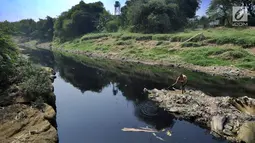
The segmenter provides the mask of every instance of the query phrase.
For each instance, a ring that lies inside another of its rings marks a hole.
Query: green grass
[[[199,31],[191,31],[169,34],[149,34],[127,33],[109,33],[87,34],[80,38],[61,44],[55,44],[55,47],[59,47],[68,50],[75,50],[93,52],[105,54],[112,53],[117,53],[119,57],[126,57],[139,60],[150,60],[170,62],[189,63],[202,66],[225,66],[234,65],[234,66],[248,69],[255,70],[255,56],[243,49],[255,46],[255,31],[251,29],[234,29],[224,28],[222,29],[211,29]],[[199,33],[203,33],[204,37],[196,37],[188,42],[180,43]]]
[[[238,67],[249,68],[247,69],[255,70],[255,56],[240,48],[224,48],[212,47],[209,47],[205,48],[197,48],[180,51],[178,53],[182,58],[183,56],[184,61],[197,65],[204,66],[212,66],[219,65],[223,66],[230,65],[234,65]]]
[[[204,40],[207,42],[217,44],[233,44],[241,46],[247,48],[255,46],[255,31],[252,29],[239,29],[224,28],[220,29],[212,29],[196,31],[189,31],[176,33],[168,34],[149,34],[129,33],[98,33],[88,34],[84,35],[81,39],[82,41],[87,40],[97,39],[105,37],[111,37],[120,39],[126,41],[124,40],[129,40],[133,39],[138,41],[143,40],[151,40],[164,41],[181,42],[186,40],[199,33],[203,33],[204,37],[203,41]],[[202,40],[201,39],[200,37],[196,37],[191,40],[191,42],[196,42]]]

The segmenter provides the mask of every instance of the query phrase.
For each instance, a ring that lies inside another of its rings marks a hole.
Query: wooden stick
[[[151,129],[147,128],[149,129],[142,128],[144,129],[129,128],[123,128],[122,131],[131,132],[148,132],[153,133],[158,131]]]
[[[174,47],[175,49],[178,45],[179,48],[180,45],[190,41],[191,40],[199,35],[202,35],[204,33],[199,33],[195,35],[183,42]],[[171,47],[171,49],[172,49],[172,48]],[[169,50],[170,50],[170,49],[169,48]]]

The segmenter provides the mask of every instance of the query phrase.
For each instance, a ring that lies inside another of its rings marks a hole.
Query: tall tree
[[[212,0],[209,7],[207,11],[207,15],[211,18],[209,19],[217,20],[215,19],[220,20],[222,25],[230,26],[231,22],[231,12],[233,4],[232,5],[232,0]]]
[[[200,0],[131,0],[125,3],[127,4],[122,8],[122,13],[121,20],[123,20],[120,25],[127,27],[127,24],[131,29],[131,30],[135,32],[154,33],[164,33],[177,30],[183,28],[187,22],[187,19],[190,18],[194,17],[197,9],[199,8]]]
[[[57,19],[54,25],[55,30],[54,35],[55,39],[59,39],[61,41],[65,41],[84,34],[91,32],[96,31],[98,26],[99,20],[101,15],[105,10],[102,2],[98,2],[86,4],[85,2],[81,1],[80,2],[80,3],[72,7],[69,11],[65,12],[62,13]]]
[[[207,15],[208,15],[210,19],[214,20],[216,19],[220,20],[222,25],[229,25],[231,24],[232,8],[234,6],[244,6],[248,7],[248,11],[251,16],[250,17],[250,18],[254,18],[255,16],[255,0],[212,0],[209,7],[207,11]]]

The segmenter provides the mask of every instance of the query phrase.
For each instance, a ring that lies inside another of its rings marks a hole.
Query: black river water
[[[75,61],[68,57],[63,56],[59,57],[55,57],[50,51],[41,50],[40,52],[36,51],[31,52],[25,51],[25,54],[29,54],[31,60],[44,66],[55,68],[57,77],[54,82],[54,86],[56,98],[57,116],[57,128],[60,143],[161,143],[163,141],[155,137],[152,133],[136,132],[125,132],[121,130],[124,128],[133,128],[148,127],[156,129],[160,132],[155,134],[166,142],[173,143],[226,143],[227,141],[213,137],[208,130],[200,127],[189,122],[179,120],[163,111],[162,110],[156,118],[147,118],[137,113],[136,110],[139,104],[147,101],[146,97],[143,93],[143,88],[163,88],[167,87],[167,84],[163,83],[162,84],[148,79],[142,79],[125,75],[113,73],[102,69],[92,68],[84,64]],[[171,137],[166,134],[167,130],[171,132]]]

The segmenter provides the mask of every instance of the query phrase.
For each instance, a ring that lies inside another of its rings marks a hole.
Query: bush
[[[19,59],[16,66],[16,77],[15,75],[16,83],[21,89],[24,96],[24,97],[30,101],[34,101],[38,99],[40,97],[47,103],[52,103],[54,100],[51,99],[55,97],[53,96],[52,95],[52,85],[51,81],[49,77],[51,73],[48,72],[42,68],[34,65],[28,61],[24,59]]]
[[[114,20],[112,20],[106,23],[106,28],[107,32],[117,32],[119,27],[118,21]]]
[[[14,64],[17,58],[18,52],[17,54],[17,50],[15,46],[11,40],[10,37],[4,35],[0,33],[0,88],[4,88],[3,89],[11,82],[10,77],[11,76],[15,74],[14,71],[15,66]]]
[[[140,35],[135,38],[137,41],[149,40],[152,40],[152,36],[150,35]]]
[[[182,42],[181,47],[200,47],[204,45],[201,43],[189,42],[185,42],[187,43],[183,43]]]
[[[155,34],[157,35],[153,35],[152,38],[153,40],[164,41],[169,41],[171,37],[170,35],[160,34]]]
[[[229,51],[224,53],[220,56],[222,59],[233,60],[242,58],[246,56],[243,52],[239,51]]]
[[[123,35],[122,37],[121,35],[121,40],[128,40],[133,39],[133,36],[129,35]]]
[[[116,42],[116,45],[131,45],[132,43],[132,41],[130,40],[126,41],[120,41]]]
[[[81,40],[82,41],[90,40],[97,39],[110,36],[110,34],[103,33],[100,33],[96,34],[87,34],[82,37]]]

